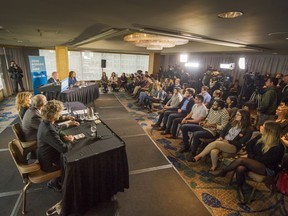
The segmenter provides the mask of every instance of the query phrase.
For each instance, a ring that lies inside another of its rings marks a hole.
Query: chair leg
[[[253,189],[248,199],[247,204],[249,204],[252,200],[253,197],[256,190],[256,184],[253,188]]]
[[[31,183],[31,181],[27,181],[29,182],[24,186],[22,194],[22,214],[26,214],[26,192]]]

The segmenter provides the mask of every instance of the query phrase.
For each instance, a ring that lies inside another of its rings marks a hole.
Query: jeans
[[[190,145],[189,144],[189,138],[188,133],[189,131],[193,132],[193,139],[190,149],[191,147],[191,154],[195,156],[197,152],[198,148],[201,143],[200,138],[214,138],[214,136],[208,131],[204,129],[200,126],[195,124],[185,124],[181,127],[183,138],[184,148],[188,149]]]
[[[166,128],[166,126],[167,120],[170,114],[178,112],[176,111],[178,110],[173,110],[173,107],[172,109],[168,109],[162,113],[161,113],[157,122],[157,124],[158,124],[160,125],[162,121],[163,123],[163,127]]]
[[[170,130],[172,135],[176,136],[177,129],[178,125],[178,123],[181,123],[182,119],[186,116],[186,112],[185,114],[181,113],[174,113],[169,115],[168,120],[166,125],[166,129],[165,131],[166,133],[170,133]]]

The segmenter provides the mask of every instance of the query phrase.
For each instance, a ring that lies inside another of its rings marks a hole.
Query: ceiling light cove
[[[231,19],[239,17],[243,15],[243,12],[237,11],[231,11],[229,12],[225,12],[218,14],[219,19],[220,18],[227,19]]]
[[[164,48],[169,48],[174,47],[177,45],[183,45],[188,43],[190,41],[186,39],[185,39],[170,37],[143,33],[135,32],[135,33],[127,35],[124,37],[124,41],[129,42],[139,47],[146,47],[147,50],[161,50]]]

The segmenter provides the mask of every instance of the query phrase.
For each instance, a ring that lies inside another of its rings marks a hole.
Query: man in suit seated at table
[[[48,79],[47,84],[54,83],[59,83],[60,82],[59,79],[59,73],[57,72],[53,72],[52,75],[52,77]]]
[[[60,84],[59,75],[59,73],[57,72],[53,72],[51,77],[47,80],[47,84],[51,84],[54,83],[56,85]],[[54,92],[50,91],[52,92],[45,92],[45,94],[48,100],[57,99],[59,96],[60,92]]]
[[[42,120],[41,113],[41,111],[43,107],[47,102],[47,100],[45,96],[41,94],[37,94],[39,95],[35,95],[32,99],[31,107],[27,110],[23,118],[22,123],[22,128],[24,135],[25,140],[29,141],[38,139],[37,138],[37,134],[38,128]]]

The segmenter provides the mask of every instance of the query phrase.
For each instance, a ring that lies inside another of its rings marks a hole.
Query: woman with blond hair
[[[243,184],[244,184],[247,172],[251,171],[257,174],[265,176],[275,176],[279,170],[278,166],[281,162],[283,157],[285,148],[284,147],[280,140],[280,135],[282,130],[280,125],[274,121],[266,121],[260,131],[262,133],[247,143],[247,148],[248,158],[241,157],[233,161],[230,165],[223,169],[212,173],[216,177],[224,177],[229,172],[234,170],[236,173],[236,180],[238,188],[238,198],[241,203],[246,203],[245,198],[243,194]]]
[[[29,109],[31,102],[32,93],[30,92],[21,92],[16,95],[16,108],[21,119],[22,120],[26,111]]]
[[[276,112],[277,119],[275,121],[280,124],[280,125],[282,129],[281,135],[286,135],[284,134],[288,133],[288,105],[282,102],[281,102],[279,106],[277,107]]]

